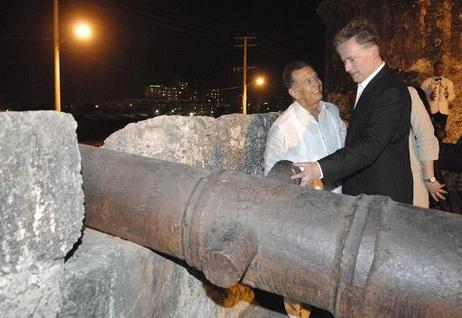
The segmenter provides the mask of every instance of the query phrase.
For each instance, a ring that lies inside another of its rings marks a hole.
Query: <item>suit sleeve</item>
[[[372,163],[382,152],[393,139],[397,137],[398,129],[403,120],[409,121],[410,113],[409,96],[408,92],[396,87],[390,87],[382,92],[374,101],[369,104],[365,105],[371,113],[368,117],[368,121],[361,124],[365,132],[361,134],[359,141],[336,151],[336,152],[318,161],[322,169],[324,177],[327,181],[337,181],[358,171]],[[409,131],[404,137],[408,138]]]

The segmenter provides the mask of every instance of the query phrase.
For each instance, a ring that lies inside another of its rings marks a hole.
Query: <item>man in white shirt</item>
[[[283,74],[283,82],[294,101],[276,120],[269,131],[265,150],[265,176],[278,161],[287,160],[294,162],[303,161],[315,161],[334,152],[339,148],[343,147],[346,133],[346,127],[339,115],[339,110],[335,105],[322,101],[322,83],[314,69],[305,62],[299,61],[288,64],[285,68]],[[309,310],[297,302],[286,298],[284,302],[285,308],[289,317],[309,317]],[[332,192],[341,193],[341,186],[327,185],[326,189],[333,189]]]
[[[444,64],[440,61],[436,61],[433,66],[435,75],[426,79],[421,86],[425,92],[428,99],[433,120],[443,132],[446,132],[446,123],[449,112],[450,104],[455,99],[455,94],[453,82],[447,78],[443,76],[445,69]]]
[[[335,105],[322,101],[322,83],[314,69],[302,60],[288,64],[285,68],[283,74],[284,84],[294,101],[278,118],[271,128],[268,134],[265,152],[265,176],[269,172],[275,163],[282,160],[288,160],[293,162],[306,161],[315,161],[332,153],[343,146],[346,133],[346,127],[339,115],[339,110]],[[336,187],[333,192],[341,193],[341,187]]]

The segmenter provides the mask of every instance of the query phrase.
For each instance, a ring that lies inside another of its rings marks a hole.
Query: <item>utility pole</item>
[[[247,48],[249,47],[256,46],[253,44],[249,44],[249,40],[253,40],[257,37],[253,36],[238,36],[233,39],[242,40],[244,44],[239,44],[234,46],[237,47],[242,47],[243,49],[243,69],[242,67],[243,75],[243,80],[242,87],[243,91],[242,96],[242,112],[243,114],[247,114],[247,68],[248,70],[247,63]]]
[[[61,105],[60,70],[59,47],[59,29],[58,6],[58,0],[54,0],[54,29],[53,27],[54,33],[54,79],[55,97],[55,110],[59,112],[61,111]]]

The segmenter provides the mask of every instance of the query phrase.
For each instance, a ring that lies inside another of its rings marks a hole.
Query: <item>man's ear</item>
[[[371,48],[371,51],[374,58],[375,59],[380,57],[380,50],[378,46],[377,45],[373,45]]]
[[[289,91],[288,90],[290,96],[295,100],[297,99],[298,95],[298,91],[293,89],[294,88],[290,88]]]

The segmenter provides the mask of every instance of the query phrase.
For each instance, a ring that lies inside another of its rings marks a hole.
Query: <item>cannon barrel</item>
[[[204,273],[209,281],[221,287],[228,287],[239,282],[329,310],[337,317],[462,317],[462,216],[415,207],[395,202],[383,196],[361,196],[355,197],[311,190],[272,179],[256,177],[230,171],[214,171],[118,152],[80,145],[86,209],[85,225],[181,259]]]

